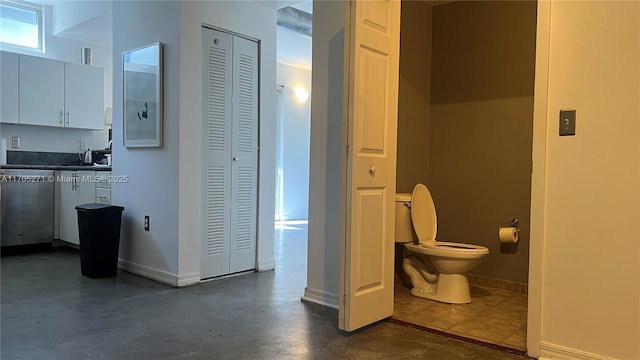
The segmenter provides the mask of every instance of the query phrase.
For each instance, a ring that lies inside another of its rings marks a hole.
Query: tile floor
[[[526,344],[527,295],[519,293],[501,289],[471,285],[472,303],[459,305],[442,303],[412,296],[409,289],[396,281],[395,292],[395,299],[393,319],[430,329],[519,351],[525,351]]]

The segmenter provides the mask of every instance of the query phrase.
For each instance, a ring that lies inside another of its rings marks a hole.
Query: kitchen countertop
[[[29,165],[11,164],[6,165],[1,165],[0,169],[15,169],[38,170],[54,170],[77,171],[111,171],[112,167],[109,165]]]

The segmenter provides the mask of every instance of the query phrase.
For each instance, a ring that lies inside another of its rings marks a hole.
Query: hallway
[[[337,330],[337,311],[300,301],[306,280],[306,225],[293,225],[276,231],[276,271],[247,274],[178,289],[121,271],[117,277],[97,280],[81,276],[79,253],[75,250],[59,248],[50,252],[2,257],[1,265],[1,359],[15,359],[298,359],[482,359],[513,360],[526,358],[387,322],[347,336]]]

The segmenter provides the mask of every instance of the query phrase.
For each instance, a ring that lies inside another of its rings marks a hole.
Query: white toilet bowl
[[[403,269],[411,279],[412,286],[411,295],[448,303],[461,304],[471,302],[468,279],[464,274],[478,265],[489,252],[486,247],[461,243],[436,241],[437,220],[434,202],[429,191],[425,185],[419,183],[414,189],[411,200],[411,222],[419,243],[410,243],[404,244],[409,253],[403,261]],[[435,267],[435,272],[429,267],[429,263]]]

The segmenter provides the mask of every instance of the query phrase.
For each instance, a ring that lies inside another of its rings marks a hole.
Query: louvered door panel
[[[205,193],[204,206],[205,222],[204,237],[201,250],[201,279],[223,275],[229,273],[230,250],[229,238],[231,233],[230,224],[231,184],[232,163],[231,154],[231,142],[232,100],[230,96],[233,84],[232,77],[232,56],[233,36],[226,33],[207,29],[203,29],[203,48],[204,52],[203,71],[204,77],[203,81],[204,147],[205,151],[203,172],[205,184],[204,189]]]
[[[258,93],[258,46],[256,42],[234,36],[233,69],[233,121],[232,148],[233,156],[232,179],[231,227],[230,262],[230,272],[236,272],[255,268],[256,248],[257,168],[257,135]]]

